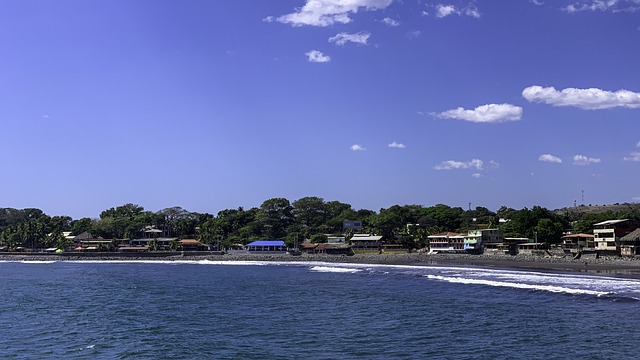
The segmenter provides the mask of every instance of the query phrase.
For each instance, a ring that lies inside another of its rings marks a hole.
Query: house
[[[202,251],[207,250],[207,245],[206,245],[195,239],[184,239],[179,241],[178,242],[179,246],[182,251]]]
[[[512,237],[508,238],[504,238],[502,243],[497,246],[500,252],[510,255],[515,255],[521,252],[526,253],[530,253],[535,250],[545,247],[545,243],[537,243],[532,239],[524,237]]]
[[[300,245],[300,248],[301,252],[308,254],[312,254],[315,253],[315,250],[318,245],[318,244],[313,243],[305,241],[305,242]]]
[[[344,220],[343,223],[342,232],[344,233],[350,229],[355,232],[356,231],[360,231],[362,228],[362,221],[360,220]]]
[[[577,234],[569,234],[562,237],[562,248],[565,253],[576,253],[580,252],[584,250],[592,250],[595,248],[594,235],[588,234],[581,233]]]
[[[640,228],[639,228],[626,235],[620,238],[620,245],[621,255],[626,256],[632,256],[640,254]]]
[[[430,249],[431,251],[444,252],[464,252],[464,243],[465,235],[457,233],[449,232],[441,233],[428,236]]]
[[[628,219],[619,219],[617,220],[609,220],[594,224],[594,229],[593,231],[594,235],[595,249],[598,253],[613,254],[620,254],[620,239],[639,227]]]
[[[377,236],[365,234],[354,234],[354,236],[350,239],[353,250],[370,250],[381,251],[382,243],[382,236]]]
[[[488,246],[500,244],[504,241],[503,240],[502,231],[499,229],[484,229],[480,230],[470,230],[464,238],[464,250],[471,253],[482,253],[484,249],[486,243]]]
[[[287,248],[283,240],[258,240],[247,244],[248,252],[286,252]]]
[[[351,246],[343,243],[321,243],[315,248],[315,252],[318,253],[333,255],[346,255],[350,256],[354,254]]]
[[[148,246],[154,250],[168,250],[171,246],[171,242],[179,240],[175,238],[157,237],[159,238],[140,238],[134,239],[129,242],[130,246]]]

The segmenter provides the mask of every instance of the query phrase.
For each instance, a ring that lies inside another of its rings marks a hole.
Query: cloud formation
[[[588,165],[598,163],[602,162],[599,158],[594,158],[588,157],[584,155],[576,155],[573,157],[574,165]]]
[[[552,87],[543,87],[535,85],[525,88],[522,92],[522,96],[527,100],[531,102],[539,102],[555,106],[572,106],[588,110],[605,109],[618,107],[635,108],[640,108],[640,93],[638,93],[622,89],[614,92],[602,90],[597,88],[580,89],[574,88],[567,88],[559,91]]]
[[[573,13],[587,11],[599,11],[604,12],[609,11],[614,12],[632,12],[640,10],[640,0],[591,0],[587,1],[579,1],[573,4],[568,5],[561,9],[569,13]]]
[[[460,15],[470,16],[476,18],[480,18],[481,14],[476,7],[472,5],[462,8],[457,8],[453,5],[447,5],[439,4],[435,6],[435,16],[438,18],[443,18],[452,15],[457,15],[462,16]],[[423,11],[423,16],[425,13]]]
[[[456,9],[454,5],[445,5],[440,4],[436,5],[436,17],[441,18],[457,13]]]
[[[471,168],[479,170],[483,170],[484,161],[478,159],[473,159],[467,162],[456,161],[452,160],[444,161],[434,166],[434,169],[439,170],[444,170],[467,169],[471,169]]]
[[[640,162],[640,152],[631,152],[629,156],[622,158],[626,161]]]
[[[395,142],[391,142],[393,143],[388,144],[388,147],[393,148],[403,149],[406,148],[405,144]]]
[[[387,17],[381,20],[381,22],[382,22],[388,26],[392,27],[396,27],[400,25],[400,22],[391,18]]]
[[[296,26],[305,26],[303,25],[325,27],[338,23],[345,24],[351,22],[350,14],[356,14],[360,9],[369,10],[377,10],[387,8],[394,0],[306,0],[305,5],[297,9],[292,13],[277,17],[269,16],[263,20],[271,23],[275,21]]]
[[[523,110],[521,107],[509,104],[488,104],[477,107],[472,110],[468,110],[461,107],[436,114],[437,117],[463,120],[480,123],[496,123],[520,120],[522,116]]]
[[[352,149],[350,150],[357,151],[364,151],[367,149],[365,148],[359,144],[355,144],[350,147]]]
[[[562,163],[562,161],[560,158],[550,154],[544,154],[539,156],[538,160],[543,162],[554,163]]]
[[[323,63],[330,62],[331,58],[320,51],[316,50],[312,50],[304,54],[308,57],[309,62],[319,63]]]
[[[342,46],[349,42],[354,42],[352,43],[367,45],[367,41],[371,34],[366,32],[356,33],[351,34],[343,32],[327,39],[329,42],[338,45]]]

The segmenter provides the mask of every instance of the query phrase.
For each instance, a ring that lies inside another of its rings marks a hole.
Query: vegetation
[[[52,247],[63,248],[69,246],[63,232],[71,232],[74,236],[88,231],[92,236],[107,239],[132,239],[144,237],[146,231],[152,231],[152,237],[187,238],[198,238],[204,243],[225,246],[236,244],[245,244],[256,239],[283,239],[290,245],[307,239],[316,242],[326,241],[327,235],[353,236],[354,231],[350,229],[343,233],[343,220],[361,220],[364,227],[357,232],[383,235],[387,243],[400,244],[410,249],[425,247],[429,235],[445,231],[462,232],[472,229],[501,228],[505,237],[526,237],[550,244],[559,243],[563,232],[568,230],[585,233],[591,232],[594,223],[610,219],[625,218],[640,221],[640,204],[623,204],[600,212],[584,211],[574,208],[552,211],[538,206],[517,210],[503,206],[495,213],[483,207],[466,210],[441,204],[428,207],[417,205],[395,205],[377,212],[370,210],[355,210],[348,204],[337,201],[327,201],[318,197],[305,197],[292,202],[284,198],[274,198],[264,201],[259,207],[246,210],[242,208],[221,210],[216,216],[205,213],[190,212],[180,207],[172,207],[155,212],[147,211],[140,205],[128,204],[104,210],[97,219],[83,218],[75,220],[67,216],[50,216],[38,209],[30,208],[24,209],[0,208],[0,243],[11,250],[20,247],[35,249]],[[157,249],[157,243],[152,242],[150,246]]]

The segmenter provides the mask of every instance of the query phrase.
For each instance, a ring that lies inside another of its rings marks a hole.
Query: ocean
[[[517,270],[460,266],[398,266],[316,263],[272,263],[193,261],[174,262],[0,262],[0,357],[4,359],[524,359],[632,359],[638,357],[637,347],[640,340],[640,280],[574,273],[548,273]]]

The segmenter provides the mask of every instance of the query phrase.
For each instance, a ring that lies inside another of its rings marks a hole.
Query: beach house
[[[463,234],[451,232],[446,232],[428,236],[429,241],[430,251],[435,252],[464,252],[465,235]]]
[[[638,228],[636,224],[628,219],[618,219],[616,220],[609,220],[594,224],[594,228],[593,232],[594,234],[595,250],[600,254],[620,254],[620,239]]]
[[[500,229],[484,229],[480,230],[470,230],[464,238],[464,243],[463,247],[465,251],[472,253],[482,253],[486,243],[489,247],[493,244],[498,244],[502,243],[503,239],[502,232]]]

